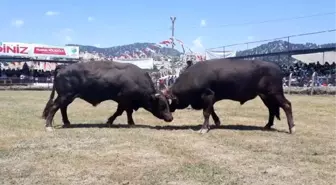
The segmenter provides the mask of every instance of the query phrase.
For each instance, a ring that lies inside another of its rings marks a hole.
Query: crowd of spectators
[[[330,65],[329,62],[325,62],[322,66],[319,61],[316,63],[312,63],[308,64],[302,63],[296,63],[292,66],[281,65],[280,67],[281,67],[286,76],[289,76],[290,73],[293,73],[294,76],[310,76],[315,72],[322,76],[323,75],[335,74],[335,62],[332,62]]]
[[[7,70],[2,69],[1,71],[0,69],[0,85],[9,82],[14,84],[18,83],[22,84],[23,83],[51,83],[53,80],[53,76],[52,76],[54,71],[33,70],[29,70],[21,69],[22,70],[16,69],[5,69]]]
[[[8,69],[6,70],[0,70],[0,77],[5,78],[19,78],[23,75],[24,76],[30,76],[34,77],[43,78],[51,77],[53,73],[53,71],[34,70],[29,70],[28,72],[22,71],[24,70],[12,69]]]
[[[310,86],[312,81],[312,75],[316,72],[315,86],[325,85],[323,86],[330,85],[335,86],[336,84],[335,80],[336,68],[335,62],[329,63],[330,62],[326,62],[322,65],[319,61],[316,63],[312,63],[308,64],[302,63],[296,63],[292,66],[280,65],[281,68],[286,77],[287,82],[286,85],[288,85],[289,75],[292,74],[292,85],[299,86]]]

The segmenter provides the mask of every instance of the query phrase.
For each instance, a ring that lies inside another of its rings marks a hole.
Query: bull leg
[[[68,105],[73,102],[73,101],[75,98],[74,96],[70,95],[69,95],[65,98],[64,99],[63,103],[62,101],[62,106],[60,107],[61,115],[62,115],[63,127],[68,127],[70,126],[70,122],[68,118],[67,111]]]
[[[209,89],[207,89],[207,91],[202,94],[203,106],[204,106],[203,109],[204,122],[201,129],[200,128],[199,133],[203,134],[208,132],[210,130],[209,121],[210,114],[213,112],[214,96],[214,92]]]
[[[274,103],[274,98],[273,98],[270,96],[260,95],[260,97],[265,105],[268,109],[269,113],[269,117],[268,122],[265,126],[264,128],[266,129],[270,129],[274,124],[274,117],[277,116],[277,117],[280,121],[280,113],[278,104],[275,101]]]
[[[128,125],[134,125],[135,124],[132,116],[133,110],[132,109],[128,109],[126,110],[127,116]]]
[[[219,127],[221,123],[219,118],[215,112],[213,107],[212,113],[211,111],[211,115],[216,126]]]
[[[122,114],[124,110],[120,105],[119,103],[116,111],[112,116],[108,118],[107,125],[110,126],[112,125],[115,120],[118,116],[122,115]]]
[[[63,125],[64,123],[63,127],[69,127],[70,126],[70,122],[67,115],[67,107],[69,106],[63,106],[65,107],[61,107],[60,109],[62,117]]]
[[[46,124],[45,126],[47,131],[53,131],[52,125],[52,121],[56,112],[57,112],[60,107],[61,102],[61,98],[62,97],[58,96],[53,103],[50,108],[48,114],[46,118]]]
[[[286,114],[289,130],[289,134],[290,132],[291,134],[295,132],[295,127],[293,119],[292,110],[291,102],[285,98],[283,94],[279,94],[275,96],[280,106],[284,111]]]
[[[268,129],[272,129],[271,128],[274,124],[274,119],[275,115],[274,114],[270,108],[268,108],[269,112],[269,117],[268,122],[264,127],[264,128],[270,130]]]

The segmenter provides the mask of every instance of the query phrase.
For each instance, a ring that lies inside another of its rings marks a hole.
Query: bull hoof
[[[45,128],[47,132],[52,132],[53,130],[53,128],[51,127],[47,127]]]
[[[70,126],[70,122],[64,122],[62,127],[65,128],[69,128]]]
[[[216,121],[215,124],[216,127],[218,127],[222,124],[221,123],[220,121]]]
[[[198,132],[198,133],[203,134],[207,133],[208,131],[209,133],[209,129],[205,128],[201,128]]]
[[[296,130],[294,125],[293,127],[289,129],[289,133],[292,134],[294,134]]]
[[[113,123],[114,122],[107,121],[106,123],[107,127],[110,127],[108,128],[112,127]]]
[[[267,123],[264,127],[265,130],[271,130],[272,128],[271,129],[272,126],[268,124]]]
[[[61,127],[64,128],[70,128],[70,124],[68,125],[69,124],[65,124]]]
[[[63,126],[69,127],[70,125],[70,121],[63,121]]]
[[[136,124],[133,122],[128,122],[129,127],[130,126],[134,126]]]

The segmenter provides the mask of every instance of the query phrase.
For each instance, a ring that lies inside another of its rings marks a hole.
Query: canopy
[[[321,63],[319,64],[324,64],[326,62],[330,63],[335,62],[336,56],[336,52],[334,51],[329,51],[331,52],[326,52],[314,53],[306,54],[292,55],[293,58],[307,64],[312,63],[316,63],[318,61]]]

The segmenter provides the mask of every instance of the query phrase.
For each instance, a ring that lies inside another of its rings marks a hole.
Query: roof
[[[316,53],[304,54],[292,55],[293,58],[307,64],[312,63],[316,63],[318,61],[322,64],[326,63],[324,62],[328,62],[330,63],[335,62],[336,56],[336,52],[334,51],[329,51],[327,52],[320,52]]]

